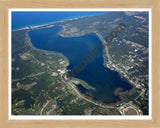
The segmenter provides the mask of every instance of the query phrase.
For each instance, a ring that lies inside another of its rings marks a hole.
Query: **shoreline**
[[[67,59],[62,53],[58,52],[51,51],[47,50],[40,49],[35,47],[32,42],[30,37],[29,36],[28,32],[31,30],[27,30],[29,31],[26,31],[26,35],[25,35],[28,41],[28,43],[27,41],[28,45],[32,48],[31,49],[44,52],[50,53],[58,55],[62,57],[69,63],[68,57]]]
[[[27,28],[28,28],[28,26],[32,27],[31,28],[33,27],[34,29],[35,27],[37,28],[41,27],[39,28],[44,27],[50,25],[52,25],[58,23],[62,23],[68,21],[77,20],[83,18],[92,17],[106,14],[107,13],[111,13],[109,12],[105,12],[105,13],[94,15],[85,16],[79,17],[68,19],[64,19],[59,21],[55,21],[54,23],[54,21],[49,23],[39,24],[41,25],[35,25],[33,26],[28,25],[25,27],[20,28],[16,29],[14,29],[12,30],[12,27],[11,30],[11,31],[15,31],[23,30]]]
[[[33,30],[37,29],[41,29],[55,26],[61,26],[62,28],[57,34],[63,37],[68,38],[73,37],[84,36],[84,35],[92,33],[96,35],[100,39],[101,43],[105,45],[105,50],[104,48],[103,53],[103,60],[105,55],[107,56],[107,58],[108,62],[107,63],[109,62],[110,62],[112,63],[110,59],[110,55],[109,55],[107,46],[104,44],[106,44],[106,42],[101,35],[102,34],[100,34],[96,31],[88,32],[81,34],[83,33],[79,33],[76,35],[72,35],[72,34],[68,36],[64,36],[66,35],[59,33],[64,30],[65,30],[64,27],[64,25],[58,25],[48,24],[44,24],[46,25],[35,26]],[[109,69],[114,71],[118,73],[121,78],[125,78],[127,82],[133,87],[136,87],[136,83],[135,83],[131,80],[130,80],[126,77],[125,76],[127,75],[123,72],[119,72],[119,69],[116,67],[115,66],[113,70],[112,68],[107,66],[105,63],[106,63],[104,59],[104,61],[103,63],[104,67],[109,68]],[[54,53],[58,53],[63,55],[68,61],[69,63],[69,61],[62,53],[56,52],[53,51],[53,54]],[[43,49],[38,49],[34,47],[31,41],[30,41],[32,45],[32,47],[33,47],[38,50],[42,50]],[[42,51],[52,52],[52,51],[44,50]],[[73,20],[74,20],[74,19],[70,19]],[[61,21],[64,22],[66,21]],[[76,19],[78,18],[74,18]]]
[[[67,57],[64,57],[66,56],[59,52],[50,51],[41,49],[34,47],[34,46],[31,41],[31,37],[30,39],[28,32],[30,31],[29,29],[26,33],[26,34],[28,41],[29,46],[30,44],[31,49],[36,50],[42,52],[40,51],[47,52],[60,55],[61,56],[65,59],[67,60],[68,64],[65,69],[67,69],[67,68],[69,65],[69,61]],[[76,78],[78,83],[79,81],[79,85],[80,84],[84,85],[85,82],[87,84],[83,87],[88,88],[90,88],[94,90],[94,87],[93,87],[86,82],[82,80],[75,77],[73,77],[74,80],[72,81],[74,84],[74,81]],[[119,101],[108,103],[100,103],[102,102],[97,100],[96,103],[101,104],[108,105],[106,106],[112,107],[118,104],[122,104],[127,102],[122,102],[122,103]],[[84,95],[84,93],[81,93],[79,89],[76,87],[76,90],[82,95]],[[91,32],[94,34],[99,37],[97,34],[99,33],[95,32]],[[86,99],[87,97],[87,99],[91,100],[89,97],[85,96]],[[92,102],[95,102],[93,99]],[[84,35],[87,34],[86,32]],[[79,36],[81,36],[80,34]]]
[[[113,108],[117,109],[116,106],[117,105],[121,104],[125,104],[127,102],[122,102],[122,103],[119,101],[108,103],[104,103],[100,100],[98,101],[97,99],[96,101],[92,99],[91,99],[83,93],[81,93],[79,89],[78,90],[77,86],[72,85],[71,83],[75,83],[78,82],[78,83],[83,85],[84,87],[89,89],[94,90],[95,88],[90,85],[86,82],[82,80],[75,77],[73,77],[73,81],[72,79],[69,83],[67,82],[66,84],[70,84],[74,89],[77,93],[77,95],[81,97],[83,99],[93,104],[103,108]],[[65,69],[67,69],[68,65],[69,67],[69,62],[68,58],[63,55],[62,53],[58,52],[50,51],[41,49],[34,47],[34,46],[31,41],[31,39],[28,34],[28,32],[31,30],[27,30],[29,31],[26,31],[26,36],[27,42],[31,49],[36,50],[40,52],[43,51],[41,52],[46,52],[60,55],[61,56],[68,62],[68,64]],[[63,78],[62,79],[63,81]]]
[[[34,27],[33,30],[46,28],[49,27],[57,26],[61,26],[62,28],[57,34],[63,37],[68,37],[66,38],[81,36],[91,33],[95,34],[97,37],[98,35],[98,37],[103,45],[105,45],[105,48],[103,51],[103,60],[105,55],[107,56],[107,58],[108,62],[107,63],[109,62],[111,62],[112,63],[109,57],[110,56],[108,52],[107,52],[107,54],[106,51],[107,48],[107,51],[108,51],[107,45],[106,47],[105,43],[106,44],[105,40],[103,38],[97,31],[93,31],[84,33],[79,33],[75,35],[72,35],[72,33],[68,36],[67,34],[67,36],[64,34],[59,33],[64,30],[65,26],[63,25],[58,25],[50,24],[46,24],[48,25],[44,25],[36,26]],[[108,67],[105,63],[106,63],[105,61],[104,59],[103,66],[110,69],[118,73],[122,80],[122,78],[124,78],[125,78],[125,79],[132,87],[132,88],[136,87],[136,84],[132,81],[130,80],[126,77],[125,77],[125,73],[121,72],[119,72],[117,67],[116,66],[113,70],[112,67]],[[65,55],[62,54],[62,53],[51,51],[40,49],[34,47],[28,34],[28,33],[30,30],[27,33],[27,34],[30,40],[30,43],[34,49],[47,52],[51,52],[55,54],[59,54],[59,55],[61,54],[65,58],[67,59],[68,63],[69,66],[69,62],[68,58],[66,58]],[[117,102],[114,102],[112,103],[116,105],[118,103],[119,105],[118,100]],[[138,97],[139,97],[140,94],[139,94],[135,99]],[[67,69],[68,66],[65,68]],[[82,84],[84,83],[79,82]],[[79,93],[81,93],[80,90]],[[83,93],[82,94],[83,96]]]

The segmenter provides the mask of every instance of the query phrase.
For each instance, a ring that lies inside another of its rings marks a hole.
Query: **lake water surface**
[[[54,26],[54,27],[32,30],[29,33],[29,35],[33,44],[36,48],[52,51],[56,52],[60,52],[69,59],[70,65],[66,68],[71,69],[75,66],[82,60],[82,56],[84,56],[88,55],[88,51],[93,49],[97,47],[97,44],[102,43],[98,36],[96,34],[92,33],[77,37],[70,37],[68,38],[62,37],[56,34],[63,28],[59,26]],[[76,78],[83,80],[96,89],[94,90],[96,91],[90,91],[94,97],[94,99],[102,101],[106,103],[112,103],[117,101],[120,100],[119,97],[114,95],[114,93],[117,88],[121,88],[125,91],[131,89],[132,87],[126,80],[121,78],[118,73],[107,68],[103,66],[103,53],[102,51],[85,67],[86,68],[76,75]],[[78,85],[78,90],[79,88],[83,94],[87,91],[80,85]]]

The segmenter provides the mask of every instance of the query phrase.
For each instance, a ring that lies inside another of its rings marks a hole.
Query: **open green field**
[[[124,112],[125,115],[137,115],[137,113],[135,109],[131,108],[126,108]]]

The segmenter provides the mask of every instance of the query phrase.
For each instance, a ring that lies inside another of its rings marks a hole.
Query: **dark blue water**
[[[90,12],[86,11],[73,11],[75,12],[71,11],[49,11],[51,12],[47,11],[43,12],[38,11],[40,12],[34,11],[35,12],[31,11],[13,11],[12,14],[12,30],[14,30],[22,28],[28,26],[32,26],[41,25],[45,24],[52,23],[59,21],[61,21],[74,18],[83,17],[89,16],[103,14],[103,13],[107,13],[109,12],[98,11],[94,11]]]
[[[69,64],[68,69],[72,69],[76,66],[77,66],[79,62],[83,60],[81,56],[86,56],[88,55],[88,51],[92,51],[93,49],[97,47],[97,45],[102,43],[101,41],[96,34],[93,33],[87,34],[83,36],[67,38],[60,36],[56,34],[63,28],[59,26],[55,26],[55,27],[39,29],[37,30],[33,30],[29,32],[29,35],[33,44],[36,48],[52,51],[60,52],[64,54],[69,60],[70,62],[70,66]],[[103,56],[102,58],[103,53],[104,52],[100,51],[93,60],[89,62],[85,69],[80,72],[81,73],[77,73],[75,77],[83,80],[87,82],[87,83],[95,88],[95,91],[90,91],[90,92],[94,98],[95,99],[100,100],[106,103],[116,102],[119,98],[113,94],[117,88],[122,88],[123,90],[127,90],[132,88],[132,86],[123,79],[120,77],[118,73],[107,68],[103,66]],[[79,87],[79,89],[81,88],[83,87]],[[81,91],[84,92],[84,90]]]
[[[84,92],[89,91],[87,89],[82,86],[84,85],[79,84],[77,85],[76,85],[78,89],[79,89],[81,93],[86,93]]]

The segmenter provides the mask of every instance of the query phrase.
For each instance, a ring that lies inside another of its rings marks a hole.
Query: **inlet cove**
[[[103,51],[101,50],[94,58],[87,63],[86,67],[74,76],[75,78],[85,82],[92,89],[85,88],[84,83],[75,84],[76,87],[79,91],[81,93],[87,97],[88,97],[96,101],[100,101],[104,103],[114,103],[121,100],[119,96],[119,92],[123,92],[132,89],[132,85],[125,79],[121,77],[118,73],[104,66]],[[98,44],[102,44],[102,42],[98,36],[94,33],[91,33],[80,36],[72,37],[63,37],[58,34],[63,28],[60,26],[55,26],[51,27],[45,28],[30,30],[28,34],[34,47],[38,49],[41,49],[54,52],[61,53],[68,59],[69,63],[69,65],[65,68],[69,71],[79,64],[79,62],[83,60],[83,58],[87,56],[88,55],[88,51],[92,51],[93,49],[97,47]]]

